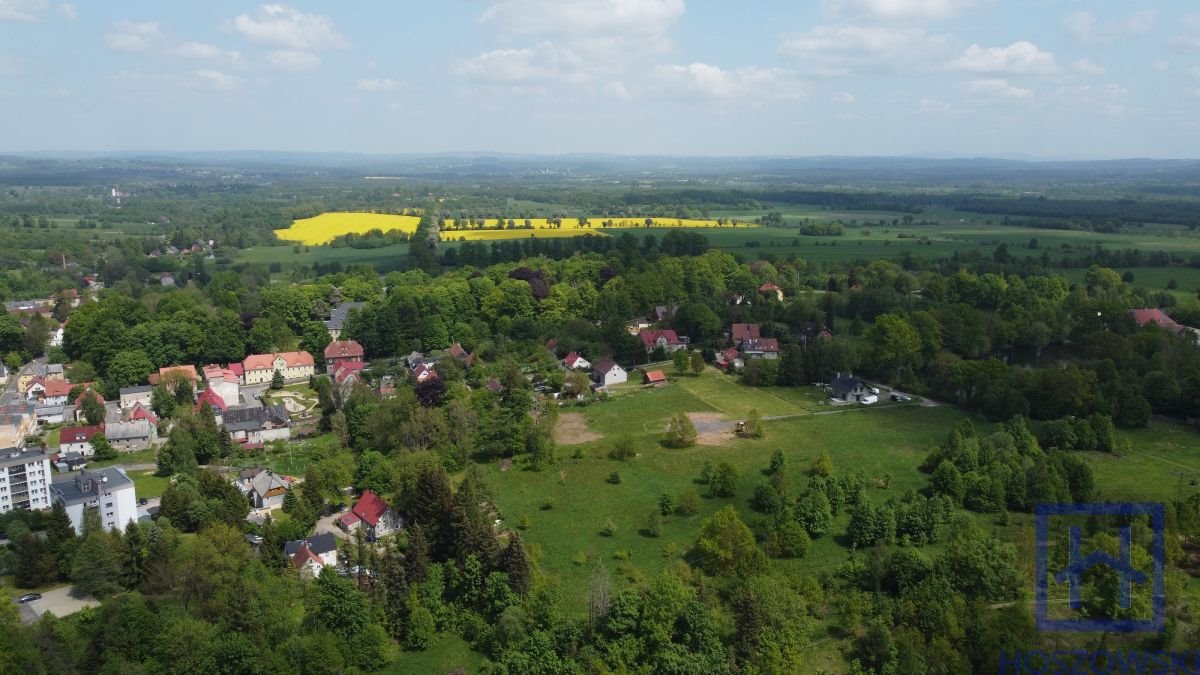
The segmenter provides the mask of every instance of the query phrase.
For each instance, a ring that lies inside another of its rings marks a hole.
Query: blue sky
[[[204,2],[0,0],[0,151],[61,150],[289,150],[393,153],[459,151],[727,155],[1025,155],[1051,158],[1200,157],[1200,5],[1190,2],[1080,2],[1064,0],[476,0],[257,3],[210,0]]]

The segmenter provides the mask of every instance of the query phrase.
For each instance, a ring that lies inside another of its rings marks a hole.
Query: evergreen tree
[[[509,585],[514,592],[520,595],[526,595],[532,587],[532,571],[519,534],[513,531],[501,557],[499,567],[502,572],[506,573]]]
[[[126,526],[121,543],[121,564],[124,574],[124,586],[128,589],[133,589],[138,587],[145,577],[146,571],[147,542],[143,531],[136,521],[131,520]]]
[[[405,577],[410,584],[417,584],[425,582],[429,576],[430,560],[430,553],[428,541],[424,533],[424,528],[417,522],[407,528],[408,540],[408,545],[404,555]]]
[[[19,588],[34,588],[47,585],[56,581],[59,576],[58,562],[48,543],[36,534],[26,531],[16,537],[15,546],[16,562],[14,570],[14,581]]]
[[[111,537],[101,530],[94,530],[85,535],[76,552],[72,564],[71,579],[77,590],[84,594],[102,597],[120,591],[118,580],[122,579],[121,561],[113,545]]]
[[[386,548],[379,565],[380,583],[383,594],[383,607],[389,634],[398,639],[403,638],[405,625],[408,621],[408,605],[409,587],[405,559],[397,545],[393,540]]]
[[[46,540],[58,563],[58,579],[64,579],[70,578],[71,562],[78,543],[78,537],[62,502],[55,500],[47,524],[47,535]]]
[[[442,467],[425,467],[418,476],[409,509],[413,522],[420,525],[429,543],[430,554],[441,561],[450,555],[452,548],[453,530],[451,526],[454,504],[448,476]]]
[[[285,380],[281,371],[277,370],[273,374],[270,386],[271,390],[281,390],[285,385]]]

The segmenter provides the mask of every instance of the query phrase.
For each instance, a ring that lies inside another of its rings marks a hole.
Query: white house
[[[141,385],[143,386],[124,387],[119,390],[120,400],[120,408],[123,410],[129,410],[135,407],[139,403],[148,408],[152,405],[152,401],[153,387],[149,385]]]
[[[281,372],[286,383],[305,382],[315,374],[315,363],[312,355],[303,351],[269,354],[249,355],[243,362],[243,380],[246,385],[271,384],[275,372]]]
[[[122,469],[114,467],[95,470],[82,470],[78,474],[53,481],[51,488],[53,500],[63,504],[76,532],[82,534],[85,509],[97,509],[105,529],[122,531],[127,524],[137,520],[137,502],[134,483]]]
[[[285,544],[284,553],[301,575],[305,577],[318,575],[323,566],[337,566],[337,542],[333,533],[323,533],[301,540],[290,541]]]
[[[563,365],[568,369],[577,370],[590,370],[592,365],[589,361],[576,352],[570,352],[562,361]]]
[[[84,426],[64,428],[60,432],[60,453],[77,452],[86,457],[93,456],[94,450],[91,441],[94,436],[105,432],[105,425]]]
[[[592,373],[594,381],[601,386],[607,386],[626,382],[628,378],[627,372],[612,360],[608,358],[602,358],[593,365]]]
[[[239,378],[234,370],[216,365],[206,365],[202,370],[206,383],[206,388],[215,392],[226,405],[237,405],[240,401],[240,391]]]

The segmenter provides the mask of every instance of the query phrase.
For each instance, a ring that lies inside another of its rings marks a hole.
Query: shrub
[[[800,524],[794,521],[783,521],[770,535],[767,545],[768,549],[775,557],[788,558],[799,558],[805,556],[811,543],[808,534]]]
[[[608,454],[609,458],[620,461],[624,461],[636,457],[637,452],[632,439],[628,437],[621,437],[616,440],[613,447]]]
[[[769,474],[777,474],[785,468],[786,464],[785,455],[781,449],[776,449],[771,456],[767,472]]]
[[[540,507],[541,510],[546,511],[553,509],[555,504],[555,500],[551,497],[547,497],[542,500]]]
[[[680,515],[689,516],[697,514],[701,509],[702,504],[700,495],[694,487],[688,487],[681,495],[678,502],[677,511]]]
[[[677,413],[670,418],[665,439],[666,446],[678,448],[686,448],[695,445],[697,434],[695,427],[685,413]]]
[[[610,537],[614,536],[617,530],[615,523],[609,517],[605,522],[601,529],[601,533],[603,536]]]
[[[661,513],[657,510],[651,512],[648,516],[644,533],[648,536],[653,537],[657,537],[661,536],[663,523]]]
[[[822,450],[820,455],[814,462],[810,471],[811,475],[828,477],[833,474],[834,469],[831,457],[828,450]]]
[[[621,477],[618,471],[614,471],[609,474],[606,480],[611,484],[621,484]]]
[[[716,472],[709,484],[710,494],[714,497],[722,497],[726,498],[735,496],[739,477],[738,471],[733,465],[723,461],[717,468]]]

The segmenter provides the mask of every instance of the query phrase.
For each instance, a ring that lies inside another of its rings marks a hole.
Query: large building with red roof
[[[248,356],[242,363],[244,373],[243,378],[245,385],[270,384],[276,371],[281,372],[286,383],[305,382],[315,374],[315,363],[312,355],[304,351],[269,354],[261,354]]]
[[[400,517],[385,501],[371,490],[366,490],[350,511],[339,518],[338,523],[346,532],[352,532],[360,527],[364,528],[368,537],[374,539],[385,535],[403,526]]]
[[[685,348],[687,343],[682,340],[677,334],[675,330],[667,329],[660,330],[644,330],[639,332],[638,336],[648,355],[661,347],[668,354]]]
[[[324,351],[326,373],[333,374],[339,365],[347,362],[362,363],[364,359],[364,350],[360,343],[352,340],[331,341]]]

